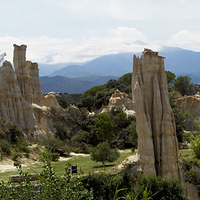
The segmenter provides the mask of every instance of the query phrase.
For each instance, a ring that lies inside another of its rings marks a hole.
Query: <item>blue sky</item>
[[[27,51],[27,59],[35,62],[42,63],[77,62],[81,62],[89,60],[102,55],[123,52],[141,52],[145,46],[159,52],[163,45],[179,47],[196,51],[200,51],[200,0],[55,0],[7,0],[1,2],[0,11],[1,26],[0,37],[0,53],[7,52],[6,59],[12,62],[13,44],[25,44],[28,46]],[[143,41],[146,45],[142,45],[139,41]]]

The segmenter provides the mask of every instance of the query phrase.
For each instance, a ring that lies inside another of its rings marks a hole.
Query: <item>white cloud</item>
[[[170,41],[168,41],[168,45],[171,46],[176,46],[189,49],[196,51],[199,51],[200,41],[200,32],[191,32],[187,30],[182,30],[180,31],[172,37]]]
[[[8,53],[6,59],[12,61],[12,57],[13,45],[14,43],[19,45],[23,44],[27,44],[27,60],[40,63],[48,63],[71,62],[81,62],[89,60],[102,55],[123,52],[141,52],[146,45],[141,45],[137,43],[137,41],[148,42],[148,38],[143,34],[134,28],[122,27],[117,28],[108,30],[108,36],[104,38],[102,37],[93,37],[87,40],[83,38],[81,42],[68,38],[54,38],[45,36],[37,37],[23,37],[19,38],[13,37],[0,37],[0,43],[1,51]],[[153,46],[152,44],[148,47]]]
[[[179,0],[180,2],[185,3],[185,0]]]

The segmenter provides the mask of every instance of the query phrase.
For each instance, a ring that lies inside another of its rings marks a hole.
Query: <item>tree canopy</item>
[[[191,83],[191,78],[187,76],[179,76],[178,78],[174,80],[174,86],[175,90],[177,90],[183,95],[190,95],[194,94],[195,90],[195,87],[193,83]]]
[[[118,149],[111,149],[108,142],[106,141],[107,142],[98,143],[100,144],[96,146],[98,147],[93,148],[92,152],[91,153],[91,159],[94,161],[98,162],[102,162],[102,163],[104,166],[106,162],[112,162],[116,160],[118,157],[119,159],[120,153],[116,150]]]
[[[167,83],[169,87],[172,83],[173,85],[174,79],[175,81],[176,76],[173,72],[169,71],[166,71],[167,79]]]

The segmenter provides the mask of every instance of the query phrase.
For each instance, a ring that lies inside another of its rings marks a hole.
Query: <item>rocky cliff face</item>
[[[38,70],[38,65],[29,61],[26,61],[26,46],[24,45],[18,46],[14,44],[14,57],[13,61],[15,70],[15,72],[10,62],[6,61],[4,62],[2,67],[0,67],[0,116],[4,119],[12,123],[19,125],[23,130],[27,136],[32,137],[45,137],[49,134],[51,134],[51,127],[52,122],[45,113],[45,110],[49,108],[45,107],[51,104],[58,105],[56,99],[52,100],[52,96],[50,102],[48,102],[48,98],[45,98],[41,90],[40,86]]]
[[[176,136],[176,131],[174,117],[170,105],[168,95],[168,91],[167,80],[164,67],[164,58],[157,53],[147,49],[145,49],[140,59],[134,55],[132,90],[134,106],[136,113],[138,140],[138,152],[140,159],[140,164],[141,168],[145,174],[149,175],[150,174],[158,175],[162,177],[173,178],[179,178],[180,175],[178,161],[178,142]]]

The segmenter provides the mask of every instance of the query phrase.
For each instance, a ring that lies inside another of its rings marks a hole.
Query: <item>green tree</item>
[[[82,97],[85,98],[88,96],[95,96],[97,92],[104,90],[106,88],[106,84],[103,85],[95,86],[88,90],[83,93]]]
[[[129,122],[127,114],[123,112],[120,112],[120,114],[119,112],[115,118],[115,122],[118,127],[122,128],[126,128],[129,124]]]
[[[177,138],[179,142],[183,142],[183,135],[185,127],[185,125],[186,115],[179,109],[174,107],[173,110],[173,112],[175,119],[176,128]]]
[[[107,82],[106,87],[107,88],[114,88],[118,85],[117,80],[113,79],[111,79]]]
[[[80,103],[79,107],[83,107],[87,108],[87,110],[91,112],[94,106],[94,101],[95,103],[94,97],[90,95],[87,95],[87,96],[81,99],[81,105]]]
[[[190,95],[194,94],[195,90],[195,87],[193,83],[189,83],[191,82],[191,78],[187,76],[182,76],[178,77],[178,78],[174,80],[174,86],[175,90],[177,90],[183,95]]]
[[[125,74],[121,77],[119,78],[117,82],[118,84],[122,84],[126,86],[124,87],[129,87],[127,86],[131,85],[132,79],[132,73],[129,73]]]
[[[111,119],[110,115],[107,113],[101,113],[100,115],[96,116],[94,120],[94,124],[89,126],[91,130],[90,131],[90,135],[95,135],[98,139],[100,141],[110,140],[113,136],[113,130],[114,126]]]
[[[98,145],[96,146],[98,147],[93,148],[92,152],[91,153],[91,159],[94,161],[98,162],[102,162],[102,163],[105,167],[105,163],[108,162],[112,162],[116,160],[118,157],[119,159],[120,153],[116,150],[118,149],[111,149],[108,142],[106,141],[107,142],[103,142]]]
[[[129,133],[129,138],[132,143],[137,147],[138,141],[138,137],[136,129],[136,121],[132,121],[131,123],[126,129]]]
[[[176,76],[173,72],[169,71],[166,71],[167,79],[168,88],[172,83],[173,85],[174,79],[175,81]]]

